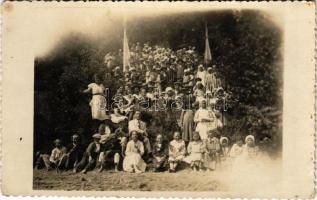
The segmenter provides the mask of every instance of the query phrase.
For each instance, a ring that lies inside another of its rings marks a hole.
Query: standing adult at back
[[[106,115],[106,106],[105,89],[104,85],[101,82],[101,81],[100,77],[96,74],[94,76],[94,82],[89,84],[87,89],[84,90],[83,93],[92,93],[92,98],[90,102],[92,119],[103,120],[105,120],[107,116]]]

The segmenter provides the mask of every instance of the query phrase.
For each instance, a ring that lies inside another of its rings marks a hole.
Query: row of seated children
[[[169,172],[175,172],[180,163],[188,163],[193,171],[205,169],[210,170],[215,170],[220,163],[228,157],[235,158],[243,154],[244,151],[247,156],[255,156],[258,150],[254,142],[254,136],[250,135],[245,138],[246,143],[244,146],[241,138],[230,148],[228,138],[224,137],[218,138],[218,134],[217,130],[212,130],[208,131],[208,138],[202,142],[198,132],[194,132],[193,139],[186,148],[185,143],[181,138],[180,132],[174,132],[173,140],[168,143],[164,142],[163,135],[158,134],[152,148],[151,160],[144,159],[145,153],[144,143],[139,138],[139,134],[135,131],[131,131],[131,138],[129,142],[124,141],[120,131],[117,131],[113,134],[105,135],[104,126],[100,126],[99,133],[93,135],[93,140],[85,150],[79,142],[79,135],[72,135],[72,144],[65,148],[59,139],[55,140],[55,147],[52,151],[51,155],[43,154],[38,157],[35,168],[39,168],[43,163],[47,169],[56,168],[59,172],[59,169],[73,169],[74,172],[82,171],[83,174],[97,166],[100,172],[105,168],[107,161],[112,161],[117,172],[121,166],[124,171],[138,173],[145,172],[146,168],[156,171],[165,171],[167,167]]]
[[[230,158],[231,160],[240,157],[245,157],[252,160],[258,155],[258,148],[255,144],[254,136],[248,135],[245,139],[246,144],[244,146],[242,139],[238,139],[236,143],[230,148],[228,138],[224,137],[218,138],[218,130],[210,130],[208,133],[208,137],[206,140],[202,141],[198,132],[194,132],[193,139],[186,148],[185,143],[181,138],[180,132],[175,132],[172,140],[168,144],[164,143],[162,134],[157,135],[153,148],[152,157],[153,155],[152,166],[153,171],[165,171],[167,163],[168,165],[168,172],[175,172],[180,163],[188,163],[193,171],[206,169],[209,171],[215,170],[218,165]],[[146,171],[146,164],[142,158],[144,151],[144,145],[138,138],[137,132],[132,132],[132,140],[128,142],[127,148],[125,152],[125,157],[123,163],[123,167],[124,171],[140,173]]]

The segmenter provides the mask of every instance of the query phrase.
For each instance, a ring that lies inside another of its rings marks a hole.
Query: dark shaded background
[[[282,34],[281,30],[266,18],[262,13],[252,10],[235,11],[231,10],[222,10],[224,11],[171,14],[166,16],[141,18],[128,22],[127,32],[130,44],[148,42],[152,45],[159,45],[169,47],[175,50],[193,45],[203,56],[204,46],[204,23],[208,22],[209,39],[213,60],[218,72],[226,83],[226,90],[232,93],[233,98],[232,107],[228,112],[228,118],[231,123],[225,129],[226,134],[231,135],[240,134],[245,135],[251,133],[255,135],[259,141],[266,136],[272,139],[272,148],[277,151],[281,149],[282,127],[281,128],[282,100],[282,65],[281,50]],[[91,117],[89,103],[90,97],[79,93],[83,89],[91,82],[93,73],[104,71],[105,67],[103,60],[104,55],[110,51],[118,51],[122,46],[122,39],[123,31],[122,22],[118,21],[118,25],[113,27],[109,31],[113,32],[111,38],[90,38],[83,34],[77,33],[70,33],[63,38],[50,53],[44,56],[35,58],[35,63],[34,101],[35,105],[34,120],[34,150],[48,151],[52,144],[52,140],[58,137],[68,142],[72,133],[80,133],[86,139],[94,132],[91,128]]]

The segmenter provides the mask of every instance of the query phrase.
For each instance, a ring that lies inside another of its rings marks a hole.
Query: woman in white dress
[[[104,120],[107,118],[106,113],[106,107],[105,88],[103,84],[102,84],[100,79],[98,75],[96,73],[94,76],[95,82],[89,84],[87,89],[82,92],[87,93],[92,93],[92,98],[90,102],[91,109],[92,119],[103,120]]]
[[[200,107],[196,112],[194,116],[194,122],[197,123],[196,130],[199,134],[202,140],[206,140],[208,135],[207,136],[207,132],[210,130],[213,130],[217,128],[215,121],[216,119],[215,113],[211,110],[208,110],[207,107],[206,100],[202,100],[200,103]]]
[[[126,148],[124,161],[123,162],[123,170],[129,172],[134,173],[132,172],[139,173],[145,172],[146,167],[146,163],[144,161],[141,156],[144,154],[144,147],[143,143],[139,140],[138,139],[138,134],[136,131],[132,131],[131,134],[132,140],[129,141]]]

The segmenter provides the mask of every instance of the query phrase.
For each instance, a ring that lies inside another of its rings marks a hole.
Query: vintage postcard
[[[2,5],[1,54],[2,64],[2,190],[5,195],[156,197],[273,198],[314,198],[314,186],[315,58],[315,4],[311,2],[228,2],[7,2]]]

